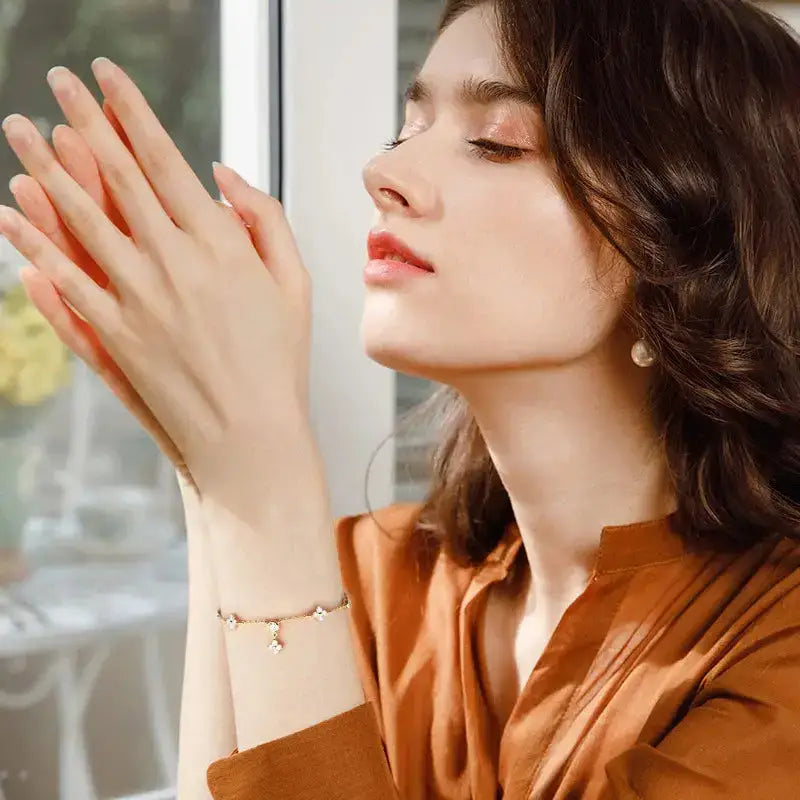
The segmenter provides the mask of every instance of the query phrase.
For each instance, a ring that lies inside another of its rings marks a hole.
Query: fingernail
[[[96,57],[91,63],[91,68],[98,81],[103,80],[111,79],[114,75],[116,69],[116,65],[111,60],[106,57]]]
[[[47,76],[47,80],[51,88],[56,96],[65,100],[70,99],[75,93],[75,83],[73,75],[69,70],[62,66],[55,66],[48,71]]]
[[[217,161],[212,161],[213,168],[215,171],[217,167],[221,167],[226,170],[233,174],[236,178],[249,185],[245,178],[238,172],[230,166]]]
[[[23,116],[17,113],[12,113],[5,118],[0,125],[8,139],[20,144],[30,144],[33,140],[32,124]]]
[[[18,222],[15,214],[13,210],[6,206],[0,206],[0,229],[4,232],[12,232],[12,233],[18,229]]]
[[[12,194],[16,195],[18,189],[23,177],[22,175],[14,175],[9,181],[8,186]]]

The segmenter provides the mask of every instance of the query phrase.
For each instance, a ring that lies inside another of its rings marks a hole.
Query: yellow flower
[[[4,399],[15,405],[33,406],[39,404],[71,381],[71,368],[70,351],[60,340],[48,322],[29,299],[21,283],[6,293],[0,304],[0,399]]]

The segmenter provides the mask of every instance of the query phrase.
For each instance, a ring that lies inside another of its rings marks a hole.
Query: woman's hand
[[[22,272],[22,280],[30,299],[51,325],[63,343],[92,369],[133,415],[182,474],[190,481],[180,452],[100,341],[92,327],[65,302],[54,285],[41,271],[34,269]],[[69,258],[102,287],[108,287],[108,277],[70,232],[38,181],[28,175],[17,175],[10,183],[10,188],[20,208],[30,221],[43,233]],[[58,125],[53,129],[52,138],[53,147],[62,166],[124,233],[130,233],[103,185],[94,156],[80,136],[67,125]],[[106,103],[103,110],[114,125],[115,119]]]
[[[204,190],[132,81],[117,67],[102,59],[93,64],[95,75],[131,151],[78,77],[59,67],[47,77],[70,125],[89,147],[121,225],[114,222],[111,207],[94,197],[65,169],[29,120],[14,114],[2,124],[10,144],[32,178],[42,187],[70,234],[110,281],[107,291],[77,264],[79,254],[66,252],[27,219],[10,208],[0,212],[0,231],[43,273],[27,282],[43,287],[37,278],[46,278],[83,318],[177,449],[201,490],[219,472],[219,458],[253,451],[253,436],[262,437],[268,452],[272,433],[278,434],[285,420],[307,416],[310,280],[279,202],[256,190],[229,169],[217,166],[214,174],[220,189],[251,229],[252,236]],[[282,454],[264,452],[258,465],[279,460]]]
[[[36,268],[23,274],[23,283],[32,302],[52,326],[62,342],[93,370],[139,422],[186,480],[192,482],[179,450],[103,345],[90,325],[77,314],[63,299],[49,279]],[[18,175],[10,182],[10,188],[20,208],[30,221],[43,233],[69,258],[102,287],[108,287],[108,277],[70,232],[39,182],[28,175]],[[57,125],[52,132],[53,148],[62,166],[121,230],[128,236],[129,231],[102,182],[95,158],[79,134],[67,125]],[[129,150],[131,146],[108,104],[104,103],[103,111]],[[223,205],[224,209],[241,225],[245,224],[233,208]]]

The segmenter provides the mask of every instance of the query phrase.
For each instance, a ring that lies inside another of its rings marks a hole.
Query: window
[[[343,4],[298,0],[0,0],[0,116],[17,111],[33,118],[45,135],[62,119],[45,81],[46,70],[58,63],[73,69],[99,97],[89,67],[92,58],[104,54],[128,69],[201,179],[212,192],[211,160],[221,160],[282,201],[313,279],[315,293],[311,412],[328,470],[333,514],[365,510],[364,479],[372,453],[393,427],[396,395],[395,374],[368,359],[359,346],[358,325],[363,298],[361,274],[373,205],[362,184],[360,170],[394,129],[397,21],[395,0],[363,0]],[[173,796],[186,606],[184,521],[172,467],[119,401],[79,362],[73,362],[67,385],[40,403],[27,408],[0,401],[0,548],[0,799],[167,798]],[[394,443],[389,441],[369,469],[369,501],[373,507],[392,502]],[[20,257],[0,239],[0,295],[7,299],[15,286]],[[0,146],[0,202],[13,204],[5,183],[21,169],[7,146]],[[52,372],[59,350],[38,345],[33,350]],[[2,341],[12,312],[0,311],[0,383],[4,382]],[[17,332],[28,324],[17,315]]]
[[[0,523],[0,799],[121,797],[174,785],[186,594],[182,509],[171,465],[111,392],[73,356],[63,366],[57,338],[33,323],[15,275],[21,256],[3,240],[0,255]],[[64,119],[45,81],[47,69],[59,63],[71,69],[100,97],[90,70],[91,59],[103,54],[127,68],[205,185],[215,193],[210,164],[221,152],[221,13],[219,0],[4,0],[0,7],[0,115],[19,112],[33,119],[45,138]],[[0,149],[0,202],[14,206],[7,179],[23,169],[4,140]],[[25,374],[10,376],[12,360],[25,355]]]

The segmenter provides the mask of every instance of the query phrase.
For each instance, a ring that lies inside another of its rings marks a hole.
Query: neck
[[[581,590],[587,581],[597,554],[602,526],[659,518],[674,510],[675,500],[663,450],[651,421],[646,400],[649,374],[630,360],[629,344],[615,349],[609,347],[566,365],[469,376],[455,386],[471,407],[499,475],[509,495],[530,569],[530,580],[536,598],[556,602]]]

